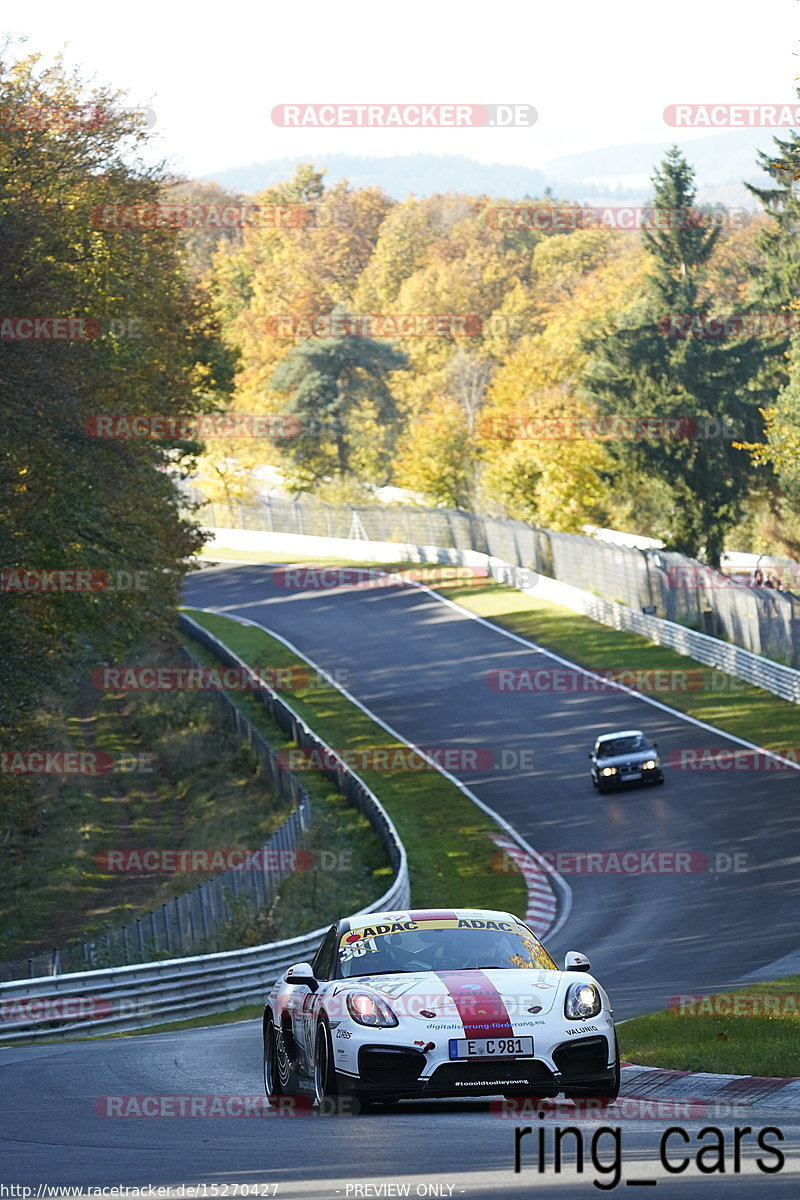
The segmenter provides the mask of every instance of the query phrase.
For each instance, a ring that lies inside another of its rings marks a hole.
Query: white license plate
[[[449,1039],[449,1055],[451,1060],[456,1059],[522,1057],[533,1057],[533,1037],[498,1037],[496,1038],[470,1039]]]

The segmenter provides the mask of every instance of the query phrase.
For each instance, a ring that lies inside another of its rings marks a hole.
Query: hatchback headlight
[[[362,1025],[373,1027],[393,1027],[399,1024],[398,1019],[386,1002],[380,997],[368,992],[348,992],[346,996],[346,1003],[348,1011],[353,1020]]]
[[[582,1019],[595,1016],[601,1011],[602,1001],[598,988],[593,984],[575,982],[568,988],[565,999],[564,1014],[568,1019]]]
[[[651,759],[646,761],[642,764],[643,769],[655,769],[657,765],[655,760]]]
[[[602,776],[609,776],[613,775],[617,773],[618,769],[617,767],[606,767],[602,769]]]

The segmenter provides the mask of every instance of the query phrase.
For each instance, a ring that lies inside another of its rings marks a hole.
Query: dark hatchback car
[[[601,793],[628,785],[645,784],[663,784],[664,777],[657,751],[657,743],[651,743],[640,730],[628,730],[599,736],[589,757],[591,762],[591,776],[593,784]]]

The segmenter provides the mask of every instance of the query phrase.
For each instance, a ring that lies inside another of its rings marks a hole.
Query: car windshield
[[[542,945],[528,929],[516,921],[464,919],[429,921],[407,921],[359,927],[342,935],[339,948],[339,974],[344,978],[386,973],[473,969],[558,969]]]
[[[605,740],[597,745],[596,754],[597,758],[608,758],[649,749],[649,744],[644,736],[636,735]]]

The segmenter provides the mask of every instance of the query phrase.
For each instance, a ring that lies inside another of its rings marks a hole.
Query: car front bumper
[[[616,1040],[613,1034],[600,1033],[596,1036],[565,1041],[554,1047],[551,1054],[541,1058],[466,1061],[443,1059],[430,1063],[419,1050],[392,1044],[363,1045],[359,1050],[358,1075],[340,1074],[339,1079],[347,1091],[365,1098],[378,1098],[383,1095],[399,1098],[437,1098],[472,1095],[513,1094],[517,1095],[556,1096],[564,1091],[591,1096],[609,1089],[614,1084],[616,1067]]]

